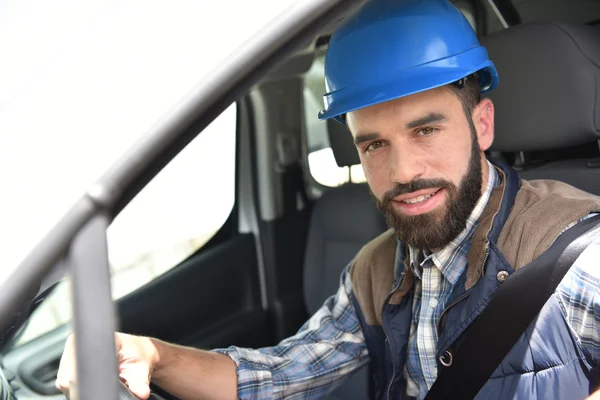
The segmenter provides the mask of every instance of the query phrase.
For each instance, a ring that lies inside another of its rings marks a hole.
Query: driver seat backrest
[[[304,289],[305,301],[309,315],[314,314],[327,298],[335,294],[339,286],[341,272],[355,256],[362,246],[386,230],[385,222],[372,200],[367,184],[349,183],[327,190],[314,206],[309,227],[304,266]],[[350,133],[342,124],[328,119],[328,134],[337,165],[342,167],[361,164]],[[343,400],[369,400],[369,382],[368,367],[364,367],[356,372],[327,398]]]
[[[595,27],[544,22],[517,25],[482,38],[481,42],[486,48],[499,73],[500,85],[488,95],[495,105],[495,138],[491,150],[525,155],[545,152],[559,157],[546,157],[543,162],[526,164],[518,171],[524,179],[554,179],[562,181],[596,195],[600,194],[600,168],[588,164],[595,159],[576,157],[565,157],[566,149],[578,146],[597,154],[600,124],[600,31]]]

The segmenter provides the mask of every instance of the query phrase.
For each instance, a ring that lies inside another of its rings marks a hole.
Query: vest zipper
[[[392,365],[393,370],[392,376],[388,385],[387,392],[387,400],[390,400],[391,391],[391,387],[393,382],[395,378],[395,363],[393,359],[394,357],[393,348],[388,336],[385,326],[383,326],[383,330],[388,344],[390,349]]]
[[[404,275],[392,289],[388,295],[383,305],[382,312],[382,326],[386,340],[390,349],[391,358],[392,366],[392,374],[387,390],[387,397],[386,395],[387,400],[390,400],[391,391],[391,387],[395,378],[396,369],[395,368],[394,356],[393,347],[390,340],[383,320],[384,312],[386,304],[388,304],[391,297],[395,291],[399,288],[401,283],[404,278]]]
[[[489,248],[489,244],[488,244],[484,258],[480,268],[481,269],[480,278],[483,278],[485,270],[485,265],[489,256],[490,251]]]

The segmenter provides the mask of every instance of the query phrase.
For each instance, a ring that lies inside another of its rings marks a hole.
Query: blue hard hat
[[[326,93],[324,97],[325,109],[318,114],[320,119],[336,118],[340,120],[343,115],[354,110],[449,84],[478,71],[481,92],[492,90],[498,83],[498,74],[485,48],[481,46],[474,31],[467,20],[458,9],[447,0],[372,0],[344,21],[331,38],[325,61]]]

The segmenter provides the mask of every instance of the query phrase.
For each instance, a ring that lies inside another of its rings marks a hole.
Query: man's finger
[[[75,362],[73,337],[74,336],[70,335],[66,342],[64,351],[62,356],[60,360],[59,367],[57,374],[57,378],[55,382],[55,387],[62,392],[66,394],[68,393],[72,383],[75,379]]]
[[[139,362],[132,364],[126,363],[121,365],[120,377],[128,387],[131,392],[141,399],[144,400],[148,399],[150,395],[150,377],[148,364]]]
[[[145,400],[149,398],[150,394],[150,389],[148,384],[145,384],[141,382],[133,382],[135,383],[128,384],[129,390],[135,395],[142,400]]]

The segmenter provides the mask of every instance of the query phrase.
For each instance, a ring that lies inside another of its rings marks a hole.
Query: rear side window
[[[316,57],[310,69],[305,75],[303,92],[307,143],[308,163],[312,178],[320,185],[332,187],[338,186],[348,182],[362,182],[366,181],[361,165],[356,165],[349,167],[338,167],[328,137],[326,122],[318,119],[318,113],[323,109],[323,102],[322,97],[325,92],[324,67],[324,53]]]
[[[113,299],[118,299],[149,283],[187,258],[199,249],[218,232],[231,214],[235,201],[236,108],[235,103],[216,119],[161,171],[116,217],[107,231]],[[39,306],[30,319],[17,344],[22,344],[71,321],[71,293],[69,280],[65,280],[58,285],[50,296]]]

